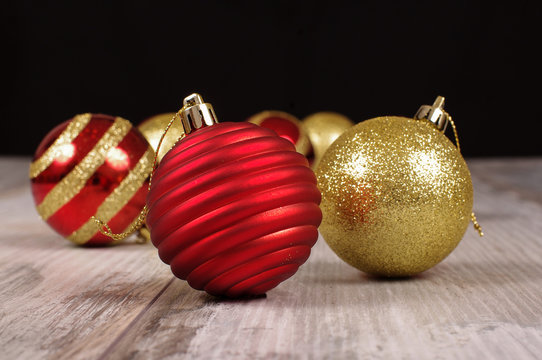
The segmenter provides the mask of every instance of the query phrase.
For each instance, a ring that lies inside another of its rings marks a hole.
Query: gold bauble
[[[138,129],[145,137],[155,151],[156,151],[158,144],[163,133],[168,124],[176,113],[164,113],[148,118],[138,125]],[[180,120],[177,115],[177,118],[168,131],[162,143],[158,156],[158,161],[160,161],[163,157],[173,146],[184,133],[183,127],[180,123]]]
[[[333,112],[318,112],[304,118],[302,122],[304,129],[312,145],[314,156],[311,166],[314,170],[316,168],[318,163],[329,146],[346,130],[352,127],[354,124],[350,119],[343,115]]]
[[[276,132],[280,136],[287,139],[293,143],[296,148],[296,151],[305,156],[309,156],[312,150],[309,139],[300,120],[293,115],[286,112],[274,110],[265,110],[248,118],[247,121],[272,130]]]
[[[384,276],[408,276],[427,270],[441,261],[454,250],[462,238],[469,223],[473,202],[473,191],[470,173],[464,160],[452,142],[429,121],[397,117],[380,117],[365,121],[349,129],[332,144],[324,155],[316,171],[322,196],[323,222],[319,229],[330,247],[347,263],[367,273]]]

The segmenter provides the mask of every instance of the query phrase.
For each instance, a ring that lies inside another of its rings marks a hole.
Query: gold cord
[[[174,115],[166,127],[161,137],[156,149],[155,154],[153,165],[149,180],[148,191],[149,189],[150,192],[152,179],[158,162],[158,155],[163,141],[168,131],[175,120],[176,116],[181,114],[180,113],[186,108],[186,104]],[[177,140],[174,145],[183,138],[184,138],[186,134],[184,132]]]
[[[458,134],[456,126],[452,118],[452,117],[448,114],[447,113],[448,119],[452,127],[455,139],[456,145],[458,151],[461,152],[461,151]],[[478,223],[474,212],[472,212],[471,215],[471,220],[475,229],[476,229],[479,234],[480,238],[484,236],[481,225]]]
[[[94,216],[90,217],[94,221],[100,232],[102,234],[109,237],[117,242],[123,240],[139,229],[145,224],[146,216],[148,212],[148,208],[146,204],[139,214],[136,221],[125,231],[121,233],[113,233],[108,224]],[[161,137],[156,149],[152,168],[149,179],[148,189],[150,192],[152,179],[155,172],[158,161],[158,156],[160,148],[168,130],[169,130],[175,120],[176,116],[180,114],[184,110],[186,106],[183,106],[172,118],[165,129]],[[185,137],[185,133],[176,140],[175,144],[183,138]]]
[[[111,229],[108,224],[94,216],[92,218],[96,224],[100,232],[104,235],[109,237],[117,242],[125,239],[131,234],[136,231],[144,225],[146,217],[148,210],[147,206],[145,205],[142,210],[138,216],[136,221],[124,232],[120,233],[113,233]]]
[[[477,221],[474,211],[473,213],[472,211],[471,216],[471,220],[473,223],[474,227],[478,232],[481,237],[485,235],[484,234],[481,227]]]
[[[450,123],[452,127],[455,138],[456,146],[459,152],[461,152],[461,150],[459,142],[458,134],[456,126],[454,122],[453,121],[452,117],[448,114],[448,118]]]

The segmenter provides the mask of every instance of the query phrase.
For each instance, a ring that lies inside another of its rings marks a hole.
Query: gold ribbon
[[[448,119],[452,127],[455,139],[457,151],[461,153],[461,150],[459,142],[458,132],[455,124],[452,118],[448,113]],[[480,237],[483,237],[484,235],[481,225],[479,224],[475,215],[474,211],[472,212],[471,213],[471,220],[475,229],[478,233]]]
[[[32,179],[38,176],[47,168],[48,168],[58,155],[60,148],[64,145],[69,144],[77,137],[90,121],[92,115],[88,113],[75,116],[64,130],[47,150],[37,159],[31,163],[29,173],[30,178]]]

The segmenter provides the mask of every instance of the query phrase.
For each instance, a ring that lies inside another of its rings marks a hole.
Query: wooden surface
[[[0,165],[0,359],[164,359],[177,358],[200,359],[391,359],[542,359],[542,159],[469,160],[475,187],[475,210],[487,236],[480,239],[471,227],[458,247],[444,262],[419,276],[406,280],[380,280],[368,277],[340,261],[320,238],[312,256],[296,275],[262,298],[251,300],[221,300],[191,289],[186,283],[173,277],[168,267],[160,262],[152,245],[127,245],[93,249],[79,248],[60,238],[39,219],[32,202],[27,177],[29,159],[2,158]]]

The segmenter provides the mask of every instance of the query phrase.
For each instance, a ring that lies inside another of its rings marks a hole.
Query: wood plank
[[[0,201],[0,336],[0,358],[122,359],[199,358],[265,358],[454,359],[494,358],[537,359],[542,352],[542,203],[537,195],[541,193],[542,159],[480,160],[469,161],[475,186],[475,210],[487,236],[480,239],[472,228],[451,256],[433,269],[408,280],[380,280],[366,276],[345,264],[333,254],[321,238],[310,259],[295,276],[262,298],[236,301],[218,299],[192,289],[183,281],[171,277],[168,267],[161,263],[152,246],[127,245],[109,248],[79,249],[55,234],[36,215],[28,189],[27,174],[28,159],[0,159]]]
[[[168,268],[159,261],[152,245],[127,245],[99,248],[81,248],[75,246],[52,231],[38,216],[34,208],[29,189],[28,170],[29,159],[9,159],[0,161],[0,173],[4,174],[0,183],[0,302],[0,359],[35,359],[40,358],[63,359],[90,359],[98,357],[146,307],[159,292],[168,285],[172,276]]]
[[[491,185],[495,190],[510,191],[516,192],[524,199],[528,201],[536,201],[542,204],[542,158],[512,158],[508,159],[490,158],[486,159],[482,158],[469,160],[469,167],[481,182]]]
[[[374,359],[402,358],[409,359],[469,359],[494,358],[537,359],[542,351],[542,205],[536,202],[528,202],[517,193],[517,188],[485,182],[483,163],[473,167],[476,196],[476,210],[487,236],[481,240],[471,227],[456,251],[438,266],[409,280],[380,280],[366,276],[340,261],[320,238],[311,258],[294,277],[261,299],[238,301],[219,300],[192,290],[182,281],[176,280],[142,317],[106,354],[111,358],[151,359],[172,358],[181,355],[197,359],[322,358],[326,359],[347,358]],[[521,178],[531,181],[532,173],[525,170]]]

